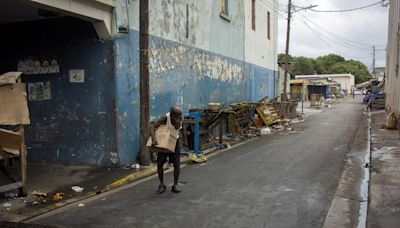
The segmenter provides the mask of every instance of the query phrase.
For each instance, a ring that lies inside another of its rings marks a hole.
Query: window
[[[267,36],[270,41],[271,38],[271,30],[270,17],[270,13],[268,10],[267,15]]]
[[[255,18],[256,20],[255,15],[255,0],[252,0],[252,30],[254,30],[255,32],[256,27]]]

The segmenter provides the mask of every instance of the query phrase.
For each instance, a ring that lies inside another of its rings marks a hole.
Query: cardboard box
[[[30,124],[29,112],[27,99],[26,86],[24,83],[16,83],[18,84],[4,85],[0,85],[0,125],[13,125],[26,124]]]
[[[159,144],[153,147],[152,146],[152,138],[150,137],[146,145],[147,146],[152,148],[156,148],[159,152],[171,153],[175,152],[175,148],[177,140],[177,137],[179,133],[179,130],[174,129],[170,129],[166,126],[165,125],[161,125],[156,129],[155,136],[158,143]]]

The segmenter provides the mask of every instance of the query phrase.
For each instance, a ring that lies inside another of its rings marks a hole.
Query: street
[[[61,211],[33,223],[74,227],[318,227],[322,225],[334,194],[344,165],[344,158],[359,123],[362,106],[358,101],[349,98],[331,109],[311,116],[302,123],[295,125],[297,133],[286,135],[277,135],[259,139],[253,142],[228,151],[212,158],[204,165],[193,165],[183,168],[181,179],[183,192],[176,195],[169,190],[162,195],[154,195],[158,182],[157,178],[89,203],[84,206]],[[166,178],[169,183],[173,180],[169,173]]]

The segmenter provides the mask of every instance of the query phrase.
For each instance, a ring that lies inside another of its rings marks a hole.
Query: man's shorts
[[[157,157],[157,164],[161,164],[162,165],[167,162],[167,157],[169,162],[170,163],[179,165],[180,163],[180,140],[178,139],[176,144],[175,151],[174,153],[168,153],[158,152]]]

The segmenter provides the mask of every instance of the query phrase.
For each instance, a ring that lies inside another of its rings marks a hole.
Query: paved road
[[[205,165],[193,165],[182,169],[183,192],[179,194],[168,192],[160,196],[154,195],[157,185],[157,179],[150,180],[128,189],[123,190],[104,199],[91,202],[80,208],[76,207],[35,222],[40,224],[60,225],[68,227],[321,227],[336,189],[344,164],[345,155],[351,145],[360,118],[362,106],[351,99],[347,100],[330,110],[310,116],[305,122],[297,125],[298,133],[266,137],[211,158]],[[166,179],[172,182],[172,177],[169,173]]]

